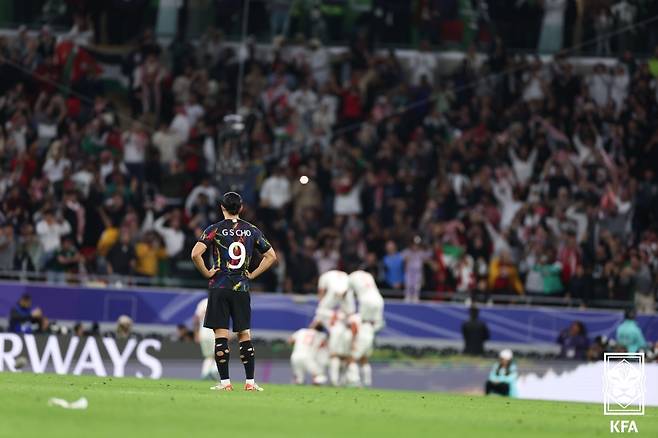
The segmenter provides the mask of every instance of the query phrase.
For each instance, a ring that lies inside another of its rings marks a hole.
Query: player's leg
[[[209,294],[208,305],[204,322],[204,327],[214,330],[214,350],[215,354],[214,358],[220,378],[220,384],[211,389],[224,390],[232,390],[229,374],[229,367],[230,351],[228,343],[228,332],[230,312],[226,291],[222,289],[210,289]]]
[[[240,359],[244,366],[245,372],[245,390],[252,391],[263,391],[255,382],[255,350],[251,340],[250,331],[251,316],[250,295],[246,292],[234,292],[231,304],[231,316],[233,323],[233,331],[238,334],[239,349]]]
[[[329,366],[329,377],[330,381],[333,386],[338,386],[340,382],[340,376],[341,360],[340,358],[342,334],[345,329],[341,324],[336,324],[329,329],[329,351],[330,355]]]
[[[228,329],[220,328],[214,330],[215,332],[215,360],[220,379],[220,384],[217,389],[232,388],[230,380],[229,371],[230,350],[228,342]]]
[[[305,365],[303,356],[293,354],[291,357],[291,367],[293,372],[294,384],[303,384],[305,376]]]
[[[362,379],[364,386],[371,386],[372,382],[372,371],[368,359],[371,354],[374,341],[374,327],[369,323],[363,323],[357,335],[353,356],[358,363],[357,368],[357,374],[361,374]]]
[[[364,386],[368,387],[372,386],[372,368],[369,362],[368,357],[362,357],[359,362],[362,377],[362,381]]]
[[[203,327],[200,332],[200,344],[203,360],[201,374],[201,379],[211,379],[215,380],[218,376],[215,364],[215,341],[214,332]]]

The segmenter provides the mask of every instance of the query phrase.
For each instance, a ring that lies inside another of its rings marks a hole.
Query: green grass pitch
[[[400,438],[423,437],[585,437],[608,436],[610,432],[610,417],[603,416],[601,404],[590,404],[512,400],[506,398],[381,390],[343,389],[268,385],[262,393],[247,393],[243,391],[220,393],[209,390],[210,382],[171,380],[153,380],[0,373],[0,437],[98,437],[126,438],[133,437],[154,438],[177,437],[310,437],[362,437],[393,437]],[[636,420],[640,435],[658,437],[658,408],[648,408],[645,417],[626,417]],[[73,401],[83,396],[89,400],[88,410],[67,410],[46,405],[51,396]]]

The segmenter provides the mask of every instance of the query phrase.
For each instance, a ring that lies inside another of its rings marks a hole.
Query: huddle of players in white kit
[[[372,371],[368,360],[373,350],[375,333],[384,326],[384,301],[379,291],[374,278],[370,273],[363,271],[356,271],[349,274],[335,269],[321,275],[318,281],[318,291],[319,301],[314,318],[309,328],[300,329],[293,334],[290,341],[294,345],[291,361],[295,382],[299,384],[304,383],[306,375],[310,375],[312,384],[323,384],[327,382],[325,371],[328,365],[329,371],[329,380],[332,385],[367,386],[372,385]]]

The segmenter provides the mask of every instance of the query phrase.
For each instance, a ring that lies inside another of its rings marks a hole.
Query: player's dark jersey
[[[220,269],[209,281],[209,288],[228,288],[238,291],[249,291],[249,281],[246,276],[254,250],[262,254],[270,249],[271,245],[258,228],[246,221],[240,219],[222,220],[210,226],[203,232],[198,241],[203,243],[211,250],[212,266]]]

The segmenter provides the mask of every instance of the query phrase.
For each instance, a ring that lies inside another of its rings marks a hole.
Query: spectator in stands
[[[649,266],[642,260],[642,255],[634,251],[630,256],[630,264],[622,272],[622,286],[631,290],[634,298],[635,308],[638,313],[645,314],[656,314],[655,287]]]
[[[54,276],[52,276],[51,281],[61,282],[59,283],[65,282],[68,275],[77,273],[84,260],[83,256],[79,253],[71,236],[65,236],[62,240],[61,246],[55,253],[51,266],[51,271]]]
[[[548,248],[540,258],[539,262],[532,269],[540,274],[542,279],[542,290],[538,291],[532,290],[527,291],[530,293],[556,296],[562,294],[564,290],[561,277],[562,271],[562,264],[555,260],[555,252],[552,248]]]
[[[44,267],[47,266],[54,256],[55,252],[60,248],[62,237],[72,232],[70,224],[62,218],[55,215],[54,209],[49,208],[43,211],[42,219],[36,225],[36,232],[39,237],[43,254],[40,266]]]
[[[84,325],[80,322],[78,322],[74,325],[73,330],[73,336],[82,337],[86,335],[85,328],[84,330]]]
[[[14,231],[11,223],[0,223],[0,276],[2,271],[10,271],[14,269],[14,260],[16,253],[16,243],[14,239]]]
[[[512,263],[511,256],[508,251],[504,251],[498,256],[493,258],[490,264],[488,272],[488,288],[491,293],[504,294],[508,294],[512,293],[521,295],[524,291],[516,266]]]
[[[567,297],[579,300],[581,300],[583,306],[588,306],[589,301],[592,299],[593,289],[592,273],[586,271],[584,266],[582,264],[578,264],[574,273],[570,278],[566,292]]]
[[[43,314],[42,310],[38,307],[34,308],[32,305],[32,297],[28,294],[23,294],[15,306],[11,309],[9,317],[9,331],[15,333],[31,333],[35,331],[45,331],[48,326],[48,320]]]
[[[285,174],[284,169],[280,166],[276,166],[271,176],[264,180],[260,193],[260,205],[267,212],[267,217],[274,219],[279,217],[282,210],[287,206],[291,199],[291,192],[290,183]]]
[[[182,228],[182,215],[180,209],[176,209],[164,214],[154,221],[153,225],[153,229],[163,238],[167,255],[170,260],[176,259],[180,255],[185,243],[185,235]]]
[[[518,372],[517,367],[513,360],[513,352],[509,349],[503,349],[499,355],[499,360],[492,368],[485,386],[485,395],[496,394],[504,396],[517,397],[517,384]]]
[[[317,285],[318,271],[317,264],[313,257],[315,247],[315,243],[311,237],[305,237],[302,248],[300,248],[294,240],[291,243],[290,253],[287,262],[296,268],[288,270],[289,288],[285,289],[294,293],[314,293]]]
[[[400,255],[404,261],[405,270],[404,277],[404,297],[406,302],[418,302],[420,299],[420,292],[424,282],[424,268],[425,264],[432,256],[432,251],[425,248],[422,244],[422,238],[419,236],[415,236],[412,241],[410,246],[401,252]]]
[[[218,214],[210,195],[200,196],[189,207],[190,191],[207,177],[211,187],[235,186],[249,194],[244,218],[256,220],[273,242],[281,242],[289,259],[309,236],[319,243],[318,270],[372,263],[373,257],[398,263],[387,255],[386,242],[391,239],[401,245],[418,229],[428,248],[441,248],[447,241],[472,257],[473,283],[465,262],[463,276],[447,265],[428,275],[427,287],[486,292],[489,276],[509,282],[500,273],[514,270],[529,292],[544,293],[546,271],[534,271],[547,245],[555,249],[563,268],[559,276],[562,287],[575,298],[577,288],[590,307],[609,303],[609,299],[633,301],[629,264],[633,251],[642,249],[650,277],[656,283],[658,252],[654,230],[658,194],[653,163],[658,162],[655,79],[658,75],[655,56],[646,61],[627,52],[616,66],[613,60],[593,69],[573,58],[523,60],[509,56],[501,38],[490,55],[464,52],[464,61],[453,69],[426,45],[410,58],[420,60],[420,69],[409,68],[407,52],[375,50],[360,36],[343,53],[330,52],[315,40],[306,46],[295,41],[262,50],[251,43],[237,53],[213,32],[197,49],[180,38],[164,53],[148,30],[129,60],[129,70],[138,74],[127,97],[135,102],[135,115],[148,110],[161,118],[127,121],[96,88],[94,58],[81,47],[59,45],[51,51],[76,54],[73,65],[86,64],[88,68],[59,69],[65,59],[38,56],[42,45],[26,32],[8,38],[8,58],[36,76],[14,74],[6,63],[0,93],[0,177],[1,221],[12,222],[21,271],[40,269],[33,256],[48,260],[65,234],[71,234],[87,258],[83,264],[92,277],[105,272],[100,261],[119,239],[119,230],[126,225],[136,242],[147,241],[151,224],[146,211],[151,203],[157,213],[184,207],[179,230],[188,243]],[[374,22],[378,32],[401,33],[406,2],[388,2]],[[235,108],[235,71],[237,59],[246,59],[246,76],[239,109],[245,124],[238,136],[224,116]],[[40,232],[45,210],[61,211],[71,230],[60,233]],[[261,191],[266,202],[283,199],[271,213],[277,220],[252,212]],[[65,96],[42,79],[73,84],[87,99]],[[274,197],[262,183],[281,173],[289,185]],[[580,41],[590,13],[581,12],[572,33]],[[295,265],[281,263],[282,275],[271,284],[280,289]],[[536,44],[538,25],[518,39],[527,47]],[[571,281],[580,264],[592,283]],[[33,245],[26,224],[37,227],[41,245]],[[521,15],[540,11],[536,6],[513,8]],[[558,292],[556,276],[550,271],[551,291]],[[164,68],[164,58],[172,58],[172,73]],[[521,291],[514,281],[503,286],[510,291]],[[311,179],[306,185],[296,182],[304,173]],[[290,24],[302,26],[298,11]],[[158,272],[158,257],[147,271]],[[405,283],[398,274],[391,286]],[[502,252],[510,258],[500,265]],[[292,235],[298,247],[287,244]],[[637,271],[646,280],[646,268]]]
[[[133,320],[129,316],[125,315],[121,315],[117,320],[117,325],[115,334],[117,339],[126,339],[132,336]]]
[[[42,257],[42,248],[40,240],[34,231],[34,226],[28,222],[20,225],[20,233],[17,239],[18,240],[16,249],[15,260],[15,269],[23,273],[28,272],[35,272],[39,270]]]
[[[589,341],[587,337],[587,330],[583,323],[579,321],[574,321],[569,327],[561,331],[556,342],[560,345],[560,357],[566,359],[584,360],[586,359],[589,346]]]
[[[635,310],[626,310],[624,316],[624,321],[617,327],[616,334],[616,339],[618,344],[629,352],[634,353],[646,347],[647,343],[641,329],[635,320]]]
[[[479,356],[484,355],[484,344],[489,338],[489,331],[486,323],[479,319],[479,309],[473,306],[469,310],[469,320],[463,323],[461,328],[464,341],[464,347],[463,354]]]
[[[182,324],[178,324],[176,328],[176,334],[174,335],[172,340],[176,342],[194,342],[194,334],[186,325]]]
[[[135,271],[137,263],[135,250],[131,242],[131,236],[129,230],[126,228],[122,228],[120,233],[119,242],[116,243],[109,252],[107,256],[107,262],[108,274],[112,275],[125,276],[132,275]]]
[[[401,253],[397,251],[397,246],[395,242],[390,239],[386,244],[386,254],[383,259],[384,273],[384,278],[386,283],[386,287],[394,289],[402,289],[404,282],[404,259]]]
[[[135,271],[138,275],[149,277],[155,277],[159,272],[161,259],[162,260],[166,259],[167,253],[159,236],[153,232],[147,232],[142,239],[142,240],[135,245],[136,264]]]

